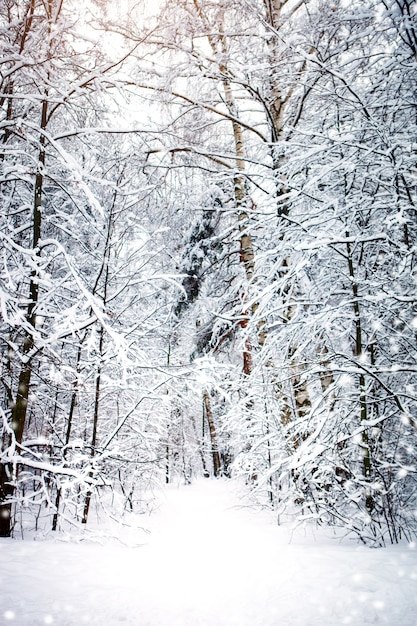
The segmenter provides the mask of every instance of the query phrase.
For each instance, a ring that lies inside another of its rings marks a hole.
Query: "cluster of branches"
[[[157,242],[153,242],[145,213],[157,181],[144,176],[142,145],[133,131],[127,135],[120,112],[126,81],[121,76],[124,65],[137,44],[110,49],[93,4],[87,13],[73,0],[9,0],[0,6],[1,52],[0,79],[1,129],[0,160],[1,210],[0,221],[1,273],[0,378],[1,382],[0,535],[7,536],[19,527],[47,530],[87,522],[92,496],[100,491],[102,501],[112,489],[119,491],[121,508],[133,508],[137,492],[153,481],[164,459],[158,436],[163,408],[156,409],[159,388],[168,380],[167,374],[152,367],[158,360],[160,325],[164,319],[169,295],[157,261]]]

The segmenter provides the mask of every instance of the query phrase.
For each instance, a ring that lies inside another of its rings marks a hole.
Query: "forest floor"
[[[367,548],[347,539],[342,542],[329,535],[301,529],[291,532],[288,528],[278,526],[272,513],[253,510],[238,499],[233,481],[200,480],[191,486],[171,487],[164,493],[160,507],[149,516],[141,516],[140,521],[150,532],[125,531],[117,543],[109,537],[101,542],[50,540],[39,541],[8,539],[0,539],[0,625],[37,626],[48,624],[63,626],[99,625],[112,626],[324,626],[385,624],[389,626],[417,626],[417,548],[407,545],[376,549]]]

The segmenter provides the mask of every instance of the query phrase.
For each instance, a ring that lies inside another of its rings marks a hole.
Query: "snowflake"
[[[4,618],[7,620],[13,620],[15,617],[15,613],[11,610],[6,610],[4,614]]]

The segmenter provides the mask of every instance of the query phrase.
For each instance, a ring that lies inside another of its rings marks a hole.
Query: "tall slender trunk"
[[[78,395],[78,376],[80,369],[80,365],[82,349],[82,345],[81,341],[77,351],[76,368],[76,378],[73,383],[73,387],[71,395],[70,407],[68,416],[67,425],[64,441],[64,447],[63,458],[66,459],[68,447],[70,441],[74,412]],[[62,489],[58,487],[55,503],[55,511],[52,523],[52,531],[56,531],[58,526],[59,512],[62,494]]]
[[[105,239],[103,258],[100,270],[93,286],[92,293],[95,295],[99,287],[101,279],[103,279],[102,302],[104,309],[107,304],[107,298],[109,278],[109,264],[111,249],[111,238],[113,230],[113,219],[117,196],[116,189],[114,192],[107,224],[106,241]],[[95,389],[93,419],[93,425],[90,446],[91,451],[90,455],[92,463],[96,453],[96,448],[98,432],[99,411],[101,395],[102,372],[103,368],[105,330],[102,324],[100,325],[99,332],[98,361]],[[93,491],[88,487],[85,499],[82,520],[83,525],[87,523]],[[92,467],[88,475],[90,480],[94,477],[94,472]]]
[[[234,177],[234,192],[238,218],[240,255],[240,261],[245,271],[248,289],[254,278],[255,256],[252,237],[249,226],[249,218],[248,207],[249,201],[245,183],[245,152],[243,131],[241,126],[237,121],[232,122],[237,171]],[[229,112],[233,117],[237,117],[238,113],[230,81],[226,77],[228,73],[226,65],[220,64],[219,68],[221,72],[226,105]],[[245,339],[243,355],[243,371],[245,375],[250,375],[253,366],[251,340],[248,333]],[[242,314],[241,327],[246,331],[252,311],[245,309]],[[220,24],[222,50],[223,58],[227,56],[227,44],[225,36],[222,31],[222,24]],[[243,294],[244,300],[248,299],[247,294]]]
[[[103,327],[100,327],[99,338],[99,355],[100,361],[98,366],[96,378],[94,407],[92,436],[90,445],[91,447],[91,461],[92,463],[96,453],[96,449],[98,429],[98,425],[99,409],[101,389],[102,361],[103,355],[104,333]],[[82,523],[86,524],[87,522],[93,490],[88,489],[85,500],[83,512]],[[92,479],[94,474],[92,468],[89,473],[89,478]]]
[[[38,270],[35,266],[30,275],[29,290],[29,302],[25,317],[26,325],[23,331],[22,361],[14,403],[11,409],[12,421],[11,425],[14,439],[18,445],[22,442],[26,419],[30,386],[33,368],[33,361],[34,335],[36,328],[36,309],[39,299]],[[48,102],[45,98],[42,104],[41,115],[40,151],[38,157],[38,168],[35,178],[33,207],[32,242],[34,265],[39,266],[41,254],[39,244],[41,236],[42,216],[41,210],[43,193],[46,139],[43,131],[47,128]],[[13,482],[15,478],[12,464],[5,464],[1,465],[0,476],[0,505],[1,509],[0,522],[0,536],[11,536],[11,518],[12,504],[7,501],[13,498],[16,488]]]
[[[236,120],[238,112],[229,75],[228,69],[224,62],[228,55],[227,39],[223,29],[224,15],[224,8],[221,13],[218,26],[219,34],[213,35],[209,33],[211,29],[198,0],[193,0],[198,16],[207,28],[207,38],[215,57],[221,59],[218,65],[222,83],[225,103],[229,114],[234,118],[232,122],[236,170],[234,177],[234,190],[239,232],[240,261],[244,268],[248,286],[253,280],[254,276],[255,256],[252,236],[249,227],[249,201],[245,181],[245,156],[244,139],[242,127]],[[243,351],[243,373],[248,376],[252,370],[252,347],[250,337],[247,333]],[[240,323],[241,329],[246,329],[252,312],[244,309]],[[243,301],[247,300],[247,293],[243,293]]]
[[[211,406],[210,398],[207,389],[203,394],[203,399],[204,403],[205,413],[209,427],[209,432],[210,436],[212,455],[213,461],[214,475],[217,477],[221,475],[221,464],[217,441],[217,436],[213,413]]]
[[[96,449],[98,430],[99,407],[100,403],[101,391],[102,373],[104,353],[104,329],[101,324],[99,332],[99,345],[98,350],[99,360],[96,377],[94,405],[93,420],[93,426],[90,447],[91,445],[91,463],[96,455]],[[93,491],[89,488],[87,491],[83,512],[82,523],[85,524],[87,523],[92,495]],[[107,297],[107,289],[109,270],[108,263],[105,270],[105,282],[103,302],[105,305]],[[89,473],[89,478],[92,479],[94,474],[93,469],[91,469]]]
[[[349,273],[352,288],[353,298],[354,323],[355,331],[354,352],[357,357],[364,357],[364,349],[363,334],[361,312],[359,301],[359,291],[358,284],[355,273],[351,247],[350,243],[347,243],[347,253]],[[361,446],[363,458],[363,473],[365,481],[369,483],[372,476],[372,469],[371,456],[368,431],[363,429],[361,439]],[[365,373],[360,372],[359,377],[359,389],[360,421],[362,425],[368,420],[368,413],[366,383]],[[366,507],[370,513],[374,508],[374,500],[368,489],[365,495]],[[349,238],[350,233],[346,231],[346,237]]]
[[[281,88],[278,71],[281,62],[278,35],[283,19],[282,10],[289,0],[264,0],[266,20],[270,30],[269,49],[271,72],[269,83],[268,104],[268,115],[271,137],[271,144],[277,214],[279,218],[284,218],[289,212],[288,200],[285,199],[287,187],[280,171],[285,159],[285,155],[282,149],[282,143],[284,139],[285,122],[284,117],[288,101],[297,86],[296,78],[285,94]],[[296,414],[301,417],[307,414],[311,407],[311,402],[306,382],[302,377],[303,366],[292,357],[297,347],[291,346],[289,352],[291,375],[292,394],[294,398]],[[285,426],[292,421],[291,403],[281,387],[280,389],[283,401],[281,420]],[[297,305],[293,297],[289,301],[285,317],[287,322],[291,320]],[[290,260],[285,258],[280,274],[283,279],[287,273]],[[288,294],[288,288],[283,292]]]
[[[198,436],[195,420],[193,415],[191,415],[190,418],[191,423],[196,439],[203,470],[203,474],[206,478],[210,475],[208,470],[203,447],[203,443],[200,439],[199,434]]]

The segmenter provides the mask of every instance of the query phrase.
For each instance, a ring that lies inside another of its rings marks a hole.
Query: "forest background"
[[[257,502],[276,510],[279,521],[299,520],[340,527],[372,546],[412,538],[416,532],[416,281],[417,47],[416,6],[405,0],[301,0],[169,0],[152,9],[144,3],[62,0],[4,0],[0,6],[0,102],[1,394],[0,537],[36,532],[66,532],[88,522],[92,505],[103,516],[146,510],[154,487],[179,475],[187,482],[200,475],[244,476]]]

